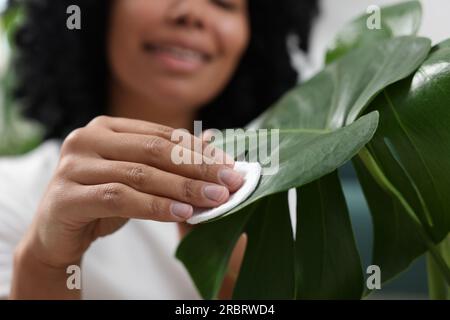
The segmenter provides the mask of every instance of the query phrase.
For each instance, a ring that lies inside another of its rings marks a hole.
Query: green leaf
[[[374,262],[382,268],[384,281],[390,279],[428,249],[432,254],[448,281],[450,277],[450,268],[438,251],[433,251],[434,244],[440,243],[450,231],[450,197],[445,193],[450,185],[450,108],[450,49],[449,42],[445,42],[435,48],[427,59],[413,76],[389,87],[373,101],[368,111],[378,110],[380,114],[380,126],[368,148],[380,169],[401,196],[388,201],[395,210],[390,214],[378,203],[385,202],[389,196],[387,192],[374,192],[374,182],[367,179],[360,179],[374,219],[375,236],[374,251]],[[414,213],[409,215],[404,205],[400,208],[399,199],[403,199]],[[415,225],[416,231],[410,228]]]
[[[356,157],[353,162],[356,171],[371,212],[372,213],[374,241],[372,257],[372,264],[380,266],[382,273],[382,281],[386,282],[393,278],[398,274],[409,267],[410,263],[427,250],[426,246],[418,233],[415,225],[397,199],[391,196],[379,186],[360,160]]]
[[[287,242],[288,234],[280,238],[280,234],[266,228],[265,221],[257,220],[259,212],[268,219],[276,230],[287,224],[282,215],[287,213],[287,206],[272,209],[279,201],[268,196],[279,194],[292,188],[301,186],[334,171],[354,156],[371,138],[376,130],[378,119],[377,113],[372,113],[361,118],[351,125],[334,131],[324,130],[280,130],[279,159],[279,172],[275,175],[263,176],[257,189],[246,201],[227,214],[211,222],[201,225],[191,232],[182,242],[177,252],[177,257],[184,263],[201,294],[205,298],[215,298],[224,275],[232,249],[243,230],[248,230],[253,239],[258,239],[257,228],[264,227],[264,247],[272,253],[272,261],[282,261],[290,258],[284,256],[281,249],[274,251],[273,247],[268,246],[267,242],[279,243],[279,241]],[[255,298],[257,293],[249,289],[249,283],[268,285],[261,294],[267,295],[272,290],[272,296],[288,298],[287,292],[292,292],[291,298],[294,298],[294,291],[288,287],[282,288],[274,281],[268,282],[264,279],[274,279],[279,277],[281,272],[285,272],[289,263],[275,264],[266,267],[264,272],[253,270],[253,274],[246,272],[256,261],[257,242],[248,243],[252,249],[247,251],[243,268],[245,275],[238,277],[236,296],[240,298]],[[227,136],[224,144],[236,138],[245,139],[241,136],[234,137]],[[280,221],[273,220],[276,212]],[[270,205],[264,205],[266,200]],[[289,278],[289,273],[284,275]],[[263,259],[268,257],[258,257]]]
[[[445,40],[438,44],[433,48],[433,52],[434,52],[441,49],[450,48],[450,39],[446,39],[448,40]]]
[[[295,273],[294,269],[295,261],[294,242],[287,198],[287,193],[283,192],[263,199],[247,225],[245,231],[248,237],[248,241],[245,255],[233,295],[233,299],[293,299],[295,292]]]
[[[279,150],[280,170],[275,176],[263,176],[257,189],[250,198],[229,213],[230,216],[246,214],[249,205],[254,204],[258,205],[261,199],[286,191],[291,188],[305,185],[332,172],[349,160],[369,141],[377,125],[377,114],[372,114],[370,118],[364,117],[343,128],[352,109],[356,115],[386,86],[411,74],[425,58],[430,49],[430,43],[427,39],[412,37],[403,37],[359,48],[344,58],[329,66],[310,81],[288,93],[282,100],[258,119],[259,128],[281,128]],[[194,254],[199,260],[194,264],[188,258],[193,251],[209,252],[209,238],[216,237],[224,240],[229,238],[227,228],[211,227],[215,232],[201,236],[186,238],[182,243],[179,256],[191,274],[197,274],[193,278],[204,297],[214,297],[218,289],[210,284],[220,283],[227,262],[227,258],[214,266],[205,257]],[[346,297],[353,297],[361,296],[359,272],[354,272],[353,277],[347,277],[346,273],[337,276],[338,281],[348,280],[349,291],[335,287],[342,282],[334,282],[332,287],[323,296],[344,292]],[[239,282],[249,283],[249,273],[239,279],[236,288],[249,288]],[[349,270],[359,270],[360,266],[355,257]],[[198,227],[204,233],[210,224],[220,223],[220,220]],[[351,228],[347,228],[348,233],[341,237],[348,239],[353,239]],[[341,227],[346,225],[346,214],[341,214]],[[243,297],[251,292],[242,290],[238,296]],[[225,146],[230,142],[226,140],[215,144]],[[303,291],[304,295],[314,295],[314,291]],[[270,286],[277,292],[276,283],[271,282]],[[235,222],[240,233],[242,227],[240,223]],[[281,255],[274,255],[274,261],[281,259]],[[231,142],[235,139],[247,139],[243,137],[231,137]],[[321,199],[321,194],[314,194],[314,198]],[[333,257],[333,253],[327,252],[323,254]],[[277,277],[276,272],[266,277]],[[272,235],[267,241],[275,241]],[[229,247],[236,243],[230,240]],[[218,219],[229,219],[227,215]],[[341,203],[341,208],[345,207],[345,203]],[[193,235],[201,231],[194,230]],[[262,273],[257,273],[258,277],[262,277]],[[252,217],[247,223],[252,223]],[[250,282],[256,282],[254,277]],[[315,226],[302,226],[306,228]],[[264,145],[259,146],[264,149]]]
[[[370,30],[367,26],[367,21],[372,13],[365,14],[348,23],[337,35],[328,50],[326,57],[326,64],[331,63],[357,47],[362,46],[385,39],[388,39],[400,36],[415,35],[419,30],[422,18],[422,9],[419,1],[409,1],[381,8],[381,29]]]
[[[376,130],[378,122],[378,116],[375,112],[358,119],[355,123],[343,128],[335,130],[283,129],[279,130],[279,147],[273,150],[268,144],[271,139],[261,142],[256,147],[253,143],[248,153],[256,152],[252,148],[264,149],[272,151],[271,159],[275,153],[279,154],[279,169],[276,174],[263,176],[255,192],[245,201],[227,214],[232,214],[244,208],[250,204],[264,197],[304,185],[332,172],[347,162],[369,141]],[[252,135],[258,135],[258,130],[253,133],[249,132],[244,136],[227,136],[224,144],[241,139],[251,138]]]
[[[39,124],[23,118],[21,114],[18,105],[14,103],[11,91],[13,80],[10,72],[0,80],[0,155],[15,155],[22,154],[33,149],[41,143],[44,135],[44,130]]]
[[[199,225],[185,237],[179,246],[176,253],[176,257],[183,262],[201,295],[205,299],[211,299],[216,298],[227,270],[229,260],[234,247],[237,241],[242,233],[247,222],[252,213],[260,207],[257,203],[236,214],[215,222]]]
[[[12,46],[14,41],[13,40],[14,34],[19,24],[23,22],[24,15],[23,8],[18,4],[12,6],[0,15],[0,28],[2,28],[6,31],[7,35],[7,39],[10,46]]]
[[[354,238],[348,211],[337,173],[335,172],[297,189],[297,237],[296,241],[297,263],[297,298],[304,299],[360,299],[363,291],[363,274],[359,255]]]
[[[387,86],[407,77],[415,71],[427,57],[431,47],[431,43],[429,39],[414,37],[401,37],[375,43],[356,49],[338,61],[328,66],[316,76],[309,81],[303,84],[296,90],[290,92],[274,107],[262,115],[258,121],[261,127],[282,128],[306,128],[319,129],[328,128],[335,129],[352,122],[358,117],[373,98]]]
[[[428,286],[429,286],[430,298],[434,300],[450,300],[450,285],[446,283],[446,281],[441,272],[439,267],[436,263],[432,255],[428,253],[427,256]],[[443,240],[441,244],[437,245],[436,248],[441,254],[448,265],[450,265],[450,235],[445,239]]]
[[[393,182],[413,206],[422,223],[437,244],[450,232],[450,198],[444,193],[450,184],[450,126],[450,92],[446,89],[450,88],[450,48],[442,48],[433,52],[420,68],[414,76],[386,89],[372,104],[371,110],[379,110],[382,123],[373,141],[370,145],[372,151],[377,157],[381,166],[388,174]],[[389,174],[393,167],[401,168],[404,173],[404,178],[408,178],[413,188],[403,190],[402,175]]]

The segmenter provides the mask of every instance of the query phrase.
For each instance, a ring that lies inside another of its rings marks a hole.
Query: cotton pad
[[[190,224],[198,224],[218,217],[231,210],[246,200],[253,192],[257,187],[261,174],[262,169],[259,163],[237,162],[236,161],[234,169],[238,172],[243,175],[244,183],[240,189],[231,195],[227,202],[215,208],[211,208],[207,209],[203,208],[194,208],[193,216],[186,221]]]

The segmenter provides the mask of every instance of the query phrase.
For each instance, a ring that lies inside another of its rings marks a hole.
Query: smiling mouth
[[[160,62],[171,69],[175,71],[186,71],[184,72],[194,71],[210,61],[212,57],[210,55],[200,51],[193,49],[175,45],[159,45],[146,42],[143,46],[144,51],[158,58]]]

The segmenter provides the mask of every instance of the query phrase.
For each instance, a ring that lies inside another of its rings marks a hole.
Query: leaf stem
[[[431,299],[438,300],[450,300],[450,285],[446,284],[436,264],[431,256],[427,253],[427,271],[428,275],[429,295]],[[448,235],[446,239],[443,240],[441,244],[437,245],[437,250],[439,250],[448,264],[450,264],[450,235]]]
[[[417,229],[428,249],[430,255],[433,259],[443,276],[447,284],[450,285],[450,268],[445,260],[437,248],[435,244],[424,230],[423,225],[409,204],[402,195],[389,180],[370,153],[368,149],[365,147],[359,152],[359,156],[366,167],[379,186],[389,194],[398,200],[417,227]]]

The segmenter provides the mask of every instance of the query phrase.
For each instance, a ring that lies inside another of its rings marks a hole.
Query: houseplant
[[[364,15],[351,22],[338,34],[326,56],[327,66],[311,80],[292,90],[255,122],[259,128],[280,128],[280,174],[263,178],[256,192],[245,202],[222,218],[199,226],[186,237],[178,249],[177,256],[185,265],[204,298],[215,298],[221,285],[231,251],[240,234],[246,232],[249,237],[248,247],[234,293],[234,298],[360,298],[370,293],[365,289],[363,271],[355,243],[348,212],[336,170],[349,160],[354,164],[370,208],[374,224],[373,264],[380,266],[384,283],[407,268],[418,257],[427,254],[431,298],[449,298],[450,268],[450,201],[444,192],[450,185],[450,80],[450,40],[432,47],[429,40],[415,36],[420,25],[421,9],[419,1],[411,1],[382,9],[382,29],[368,30],[366,24],[368,16]],[[42,133],[36,126],[22,120],[7,94],[1,107],[0,154],[17,154],[31,149],[41,141]],[[286,190],[296,187],[298,198],[295,238],[288,212]],[[14,9],[2,16],[2,23],[9,33],[20,18],[20,9]],[[2,79],[6,87],[13,81],[11,73]]]
[[[248,237],[247,248],[232,298],[255,299],[281,298],[358,299],[371,293],[365,287],[363,272],[352,230],[349,215],[336,170],[348,161],[352,161],[371,211],[374,227],[373,264],[381,268],[383,282],[389,281],[405,269],[419,256],[427,254],[431,298],[449,299],[450,271],[450,198],[444,195],[450,184],[450,40],[431,47],[431,40],[415,36],[420,25],[421,7],[417,0],[381,9],[382,29],[370,30],[366,27],[367,14],[355,19],[340,32],[327,54],[327,66],[313,78],[289,92],[255,122],[258,128],[280,129],[280,169],[277,175],[263,177],[257,189],[249,199],[219,219],[198,226],[183,240],[177,251],[177,256],[185,265],[202,296],[208,299],[217,297],[232,250],[239,236],[245,232]],[[297,190],[297,220],[295,238],[292,230],[286,193],[291,187]],[[233,140],[240,137],[226,137]]]

